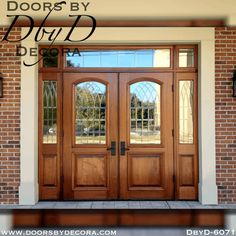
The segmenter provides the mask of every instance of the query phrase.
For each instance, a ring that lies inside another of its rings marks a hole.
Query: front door
[[[173,139],[172,132],[173,126],[172,85],[172,73],[74,73],[64,73],[63,127],[64,133],[63,144],[63,164],[64,182],[63,187],[64,191],[63,196],[65,200],[88,199],[173,199]]]
[[[120,151],[119,155],[120,165],[120,197],[124,199],[135,199],[139,198],[146,199],[169,199],[173,198],[173,138],[172,134],[173,124],[172,87],[172,73],[126,73],[120,75],[119,87],[120,95],[119,118],[120,124],[119,128],[120,132]]]
[[[118,193],[118,151],[117,147],[118,141],[118,87],[118,74],[112,73],[77,73],[73,74],[69,73],[64,73],[64,109],[63,114],[64,143],[63,160],[64,186],[64,199],[103,199],[116,198]]]

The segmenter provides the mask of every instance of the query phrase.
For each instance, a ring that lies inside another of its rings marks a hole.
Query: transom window
[[[141,67],[162,67],[167,68],[171,66],[171,53],[170,49],[155,49],[157,50],[149,49],[144,50],[109,50],[95,51],[97,50],[91,51],[80,51],[79,53],[75,53],[71,52],[66,55],[66,67],[78,68],[83,67],[87,68],[92,67],[118,67],[116,68],[123,67],[128,67],[132,68]]]

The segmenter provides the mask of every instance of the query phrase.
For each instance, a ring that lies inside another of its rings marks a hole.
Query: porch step
[[[197,201],[42,201],[34,205],[0,205],[0,209],[236,209],[236,204],[231,204],[209,205],[202,205]]]

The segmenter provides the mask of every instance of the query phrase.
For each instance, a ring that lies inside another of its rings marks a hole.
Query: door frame
[[[181,43],[198,43],[200,48],[199,59],[199,98],[199,146],[199,199],[202,204],[217,204],[218,200],[216,181],[215,148],[215,84],[214,75],[215,71],[214,36],[214,28],[160,28],[156,27],[144,28],[140,27],[134,28],[119,27],[121,28],[97,28],[97,35],[88,41],[88,43],[118,43],[117,39],[120,35],[124,35],[118,44],[130,44],[130,42],[141,44],[148,44],[148,42],[159,44],[168,42],[172,44]],[[30,205],[35,204],[38,200],[38,182],[37,159],[38,161],[37,146],[38,141],[37,132],[37,116],[38,108],[37,104],[38,98],[37,93],[38,75],[37,68],[33,67],[29,68],[24,66],[22,62],[21,75],[21,144],[21,181],[19,191],[19,198],[20,204]],[[27,47],[37,48],[38,44],[34,40],[32,36],[26,41],[22,41],[22,46]],[[21,58],[28,61],[36,62],[37,58],[31,58],[28,54]],[[63,43],[63,34],[62,38],[58,39],[56,43]],[[22,29],[22,35],[26,34],[28,29]],[[42,41],[47,44],[47,40]],[[211,120],[210,125],[208,120]]]
[[[182,80],[181,75],[185,78],[185,75],[194,75],[194,90],[197,91],[198,57],[198,47],[196,44],[180,45],[151,45],[147,46],[137,45],[125,45],[121,46],[117,45],[100,45],[68,46],[55,46],[61,52],[65,51],[63,49],[74,48],[78,47],[79,50],[127,50],[150,49],[170,49],[170,68],[160,68],[156,67],[150,68],[69,68],[65,67],[66,63],[66,55],[61,53],[58,58],[58,68],[44,68],[41,60],[39,66],[40,81],[39,86],[39,95],[41,98],[42,85],[41,80],[44,80],[44,76],[49,77],[53,74],[58,77],[56,80],[62,89],[58,89],[58,105],[61,100],[63,105],[59,107],[61,115],[58,120],[63,120],[62,115],[64,112],[64,90],[63,86],[65,85],[64,76],[71,73],[75,74],[78,73],[117,73],[118,75],[124,73],[134,74],[151,73],[167,73],[171,76],[172,96],[172,110],[171,114],[173,114],[172,124],[173,128],[172,133],[172,149],[173,161],[170,165],[173,170],[173,182],[173,200],[191,200],[195,199],[198,193],[197,185],[198,181],[198,154],[197,150],[198,142],[198,131],[197,112],[197,93],[194,91],[194,140],[193,144],[194,148],[193,155],[187,151],[182,156],[179,150],[181,150],[181,146],[178,141],[178,85],[177,80]],[[57,165],[60,166],[60,170],[56,170],[55,172],[60,172],[60,176],[57,176],[57,180],[55,186],[44,186],[40,183],[43,181],[43,173],[44,159],[42,143],[39,143],[39,165],[41,171],[39,171],[40,195],[40,200],[62,200],[65,195],[63,191],[64,189],[63,185],[65,180],[68,181],[65,177],[63,164],[64,156],[64,147],[66,146],[64,142],[64,122],[56,124],[60,128],[57,135],[59,141],[56,146],[58,150],[56,160]],[[194,63],[193,67],[188,67],[184,68],[178,67],[178,52],[179,48],[189,48],[194,50]],[[186,156],[187,154],[187,159],[192,160],[192,173],[192,186],[181,184],[181,171],[178,170],[182,167],[182,162]],[[39,142],[41,141],[42,132],[41,128],[42,124],[42,115],[40,111],[42,110],[41,101],[39,101]],[[49,191],[51,197],[45,198],[43,192],[48,193]],[[40,50],[46,46],[41,45],[38,50]],[[120,98],[118,94],[118,107],[120,102]],[[119,84],[117,89],[119,90],[121,82],[118,82]],[[120,76],[118,76],[118,81],[120,81]],[[121,118],[118,119],[120,125],[120,122]],[[80,193],[84,196],[87,195]],[[120,126],[117,128],[120,130]]]

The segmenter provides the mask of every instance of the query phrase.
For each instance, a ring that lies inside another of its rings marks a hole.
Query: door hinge
[[[172,84],[172,92],[174,92],[174,84]]]
[[[176,180],[176,176],[174,175],[173,175],[173,180],[174,184]]]
[[[172,129],[172,135],[174,138],[174,129]]]
[[[61,178],[61,183],[64,183],[64,175],[62,175]]]

